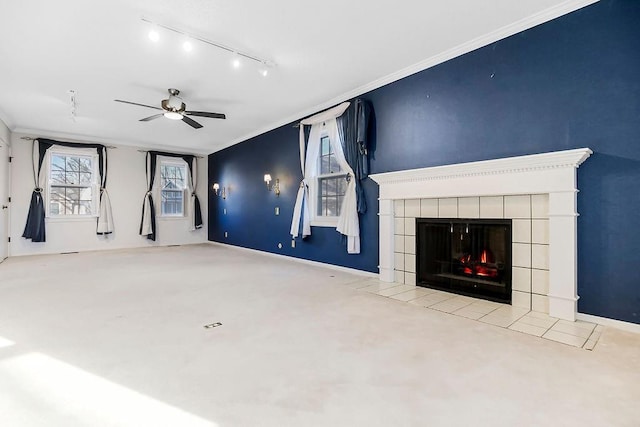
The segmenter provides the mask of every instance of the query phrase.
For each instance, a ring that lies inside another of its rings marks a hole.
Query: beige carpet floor
[[[228,247],[206,245],[13,258],[0,264],[0,425],[10,427],[35,426],[423,426],[640,426],[640,335],[606,328],[593,352],[354,289],[352,283],[371,278]],[[216,322],[223,325],[207,329],[202,326]]]

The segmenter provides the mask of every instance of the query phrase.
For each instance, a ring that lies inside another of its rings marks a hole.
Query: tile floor
[[[589,350],[594,350],[604,326],[582,321],[571,322],[552,317],[548,315],[513,306],[417,286],[396,283],[382,282],[376,279],[364,279],[346,285],[350,288],[368,292],[411,304],[459,316],[534,336]]]

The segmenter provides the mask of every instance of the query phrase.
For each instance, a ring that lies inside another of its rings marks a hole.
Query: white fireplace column
[[[577,310],[577,252],[577,197],[578,189],[569,191],[549,193],[549,314],[554,317],[574,321]],[[575,181],[575,169],[571,178]]]
[[[379,207],[380,246],[379,251],[379,276],[382,281],[391,282],[395,281],[394,264],[394,200],[464,197],[501,196],[548,194],[549,242],[549,315],[574,322],[577,311],[577,179],[577,169],[593,152],[587,148],[578,149],[499,159],[369,175],[380,186]]]
[[[394,282],[394,254],[395,250],[394,233],[394,202],[390,199],[379,199],[379,243],[380,247],[379,254],[379,276],[381,281],[390,282]]]

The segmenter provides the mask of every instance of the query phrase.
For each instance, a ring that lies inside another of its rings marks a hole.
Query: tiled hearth
[[[384,282],[374,279],[364,279],[346,284],[350,288],[389,298],[401,302],[458,316],[514,331],[593,351],[605,327],[588,322],[578,321],[574,322],[555,318],[543,313],[534,312],[527,309],[440,291],[432,289],[405,284],[389,282]]]
[[[526,310],[533,309],[560,319],[575,321],[578,301],[577,288],[577,168],[593,153],[587,148],[547,153],[370,175],[379,185],[380,266],[380,280],[384,282],[400,282],[415,286],[415,217],[448,218],[513,218],[512,236],[513,282],[513,304]]]
[[[549,290],[549,239],[548,194],[531,195],[475,197],[428,199],[394,200],[394,278],[397,283],[416,285],[416,266],[415,219],[421,218],[512,219],[512,306],[549,314],[548,294]]]

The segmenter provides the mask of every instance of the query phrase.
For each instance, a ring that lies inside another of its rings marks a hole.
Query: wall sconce
[[[265,174],[264,177],[264,181],[266,185],[269,192],[273,187],[274,192],[278,197],[280,193],[279,183],[279,179],[276,179],[274,184],[272,187],[270,184],[272,180],[271,175],[269,174]]]
[[[220,186],[218,183],[214,183],[213,186],[213,188],[215,195],[218,195],[218,191],[220,190]],[[220,193],[220,196],[224,199],[226,199],[226,191],[225,187],[222,187],[222,189]]]

